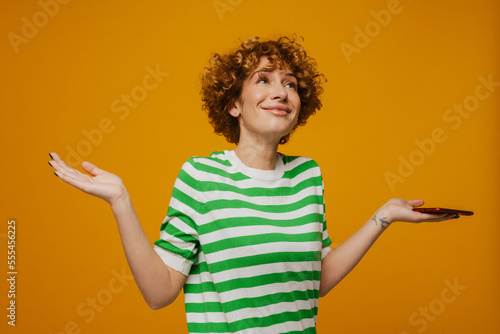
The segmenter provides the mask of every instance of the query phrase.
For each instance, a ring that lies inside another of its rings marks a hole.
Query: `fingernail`
[[[50,158],[53,159],[52,155],[49,153]]]
[[[48,162],[49,166],[51,166],[52,167],[50,163],[50,161]]]
[[[56,173],[55,171],[54,174],[56,177],[59,177]]]
[[[457,215],[454,216],[453,219],[457,219],[461,216],[457,214]]]

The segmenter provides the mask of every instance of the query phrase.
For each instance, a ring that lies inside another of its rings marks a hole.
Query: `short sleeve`
[[[323,260],[326,256],[331,250],[331,246],[332,242],[329,236],[326,220],[326,209],[324,197],[324,183],[322,180],[322,187],[323,197],[322,195],[323,201],[323,229],[322,250],[322,258]]]
[[[183,166],[175,182],[173,191],[166,217],[163,222],[160,229],[160,237],[154,244],[154,248],[165,264],[187,276],[189,273],[192,265],[196,260],[199,247],[199,241],[196,222],[199,216],[200,198],[200,194],[197,181],[195,163],[191,157]]]

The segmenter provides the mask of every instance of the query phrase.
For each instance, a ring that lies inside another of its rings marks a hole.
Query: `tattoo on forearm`
[[[387,217],[378,218],[378,221],[376,215],[374,215],[371,219],[374,221],[376,225],[378,225],[380,224],[382,230],[386,229],[390,224],[387,220]]]

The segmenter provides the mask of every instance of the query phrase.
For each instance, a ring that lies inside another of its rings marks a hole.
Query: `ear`
[[[238,100],[235,100],[231,108],[228,109],[228,111],[230,114],[232,116],[236,118],[238,117],[241,111],[240,105]]]

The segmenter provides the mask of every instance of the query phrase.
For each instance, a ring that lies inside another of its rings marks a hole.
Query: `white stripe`
[[[309,196],[322,196],[322,186],[311,186],[306,188],[295,194],[284,196],[250,196],[230,191],[212,190],[214,191],[199,192],[180,180],[176,184],[176,188],[189,196],[198,202],[203,203],[214,200],[240,200],[258,205],[286,205],[295,203]]]
[[[254,308],[247,308],[229,312],[225,314],[221,312],[212,312],[208,314],[200,313],[186,313],[191,322],[198,323],[205,323],[207,319],[211,322],[233,322],[241,319],[256,318],[252,320],[256,328],[252,329],[246,329],[240,332],[243,333],[256,333],[260,334],[265,333],[278,333],[304,329],[315,325],[314,320],[309,318],[307,322],[301,322],[291,321],[264,327],[259,324],[259,318],[267,317],[271,315],[280,314],[284,312],[297,312],[303,309],[309,310],[316,306],[317,306],[317,300],[312,300],[304,301],[300,300],[295,302],[286,302]]]
[[[195,222],[197,221],[197,217],[199,217],[199,213],[198,213],[191,208],[189,206],[173,197],[172,196],[169,207],[171,207],[176,210],[182,213],[193,221]],[[189,229],[186,231],[190,234],[193,234],[193,229],[188,225],[183,222],[185,227]],[[172,218],[167,215],[162,223],[166,223],[170,219]],[[196,231],[195,234],[197,234]]]
[[[178,248],[185,250],[193,251],[193,249],[195,246],[195,244],[191,242],[187,242],[183,240],[169,234],[164,231],[160,231],[160,238],[165,241],[172,244],[173,245]]]
[[[301,272],[305,270],[314,271],[318,271],[321,269],[321,265],[319,261],[310,262],[303,262],[271,263],[228,270],[221,273],[218,273],[213,275],[217,282],[223,282],[228,281],[239,278],[245,278],[259,276],[272,273],[297,272]]]
[[[315,241],[316,242],[311,241],[307,242],[301,242],[300,244],[296,242],[272,242],[271,245],[265,244],[259,245],[259,247],[255,247],[255,245],[246,246],[234,248],[231,248],[205,255],[210,263],[214,264],[228,260],[249,257],[247,256],[252,256],[266,254],[272,254],[276,252],[312,252],[321,250],[321,242]],[[218,275],[220,273],[216,273],[214,276]]]
[[[319,261],[312,262],[306,261],[308,262],[298,262],[280,263],[266,264],[229,270],[222,273],[211,275],[207,272],[203,272],[199,274],[188,276],[186,283],[189,284],[200,284],[206,282],[210,282],[214,281],[219,283],[239,278],[255,277],[258,276],[272,273],[299,272],[306,270],[313,271],[318,271],[321,269],[321,265]],[[220,301],[219,295],[215,292],[203,292],[203,294],[199,293],[185,293],[186,302],[195,303],[200,303],[204,301]]]
[[[264,181],[253,179],[246,179],[238,181],[234,181],[227,177],[220,176],[220,175],[198,170],[190,164],[186,164],[184,171],[192,177],[199,181],[204,181],[222,183],[235,186],[241,189],[258,188],[269,188],[271,189],[281,187],[294,187],[301,182],[308,179],[319,176],[321,175],[319,167],[314,167],[298,175],[292,179],[281,179],[274,182]],[[227,167],[222,171],[228,172]],[[192,176],[196,174],[196,178]]]
[[[293,331],[304,331],[306,328],[315,327],[315,320],[306,318],[299,321],[291,321],[262,328],[251,328],[247,330],[238,332],[236,333],[247,334],[268,334],[283,333]]]
[[[244,298],[251,298],[260,297],[272,294],[281,293],[288,293],[291,291],[303,291],[319,289],[319,281],[304,280],[306,281],[296,282],[292,281],[280,283],[273,283],[254,287],[244,288],[224,292],[220,293],[221,299],[224,302],[228,302]]]
[[[260,318],[268,316],[282,313],[287,312],[296,312],[303,309],[307,309],[308,310],[314,308],[317,303],[316,299],[308,300],[298,300],[294,302],[282,302],[274,304],[254,308],[250,307],[229,312],[227,312],[228,318],[233,319],[256,318]],[[257,323],[256,326],[260,326]]]
[[[321,224],[317,222],[314,222],[300,226],[278,226],[266,225],[244,226],[229,227],[200,235],[200,241],[201,239],[205,245],[214,242],[218,242],[227,238],[231,238],[235,237],[257,235],[261,234],[274,233],[299,234],[304,233],[317,232],[322,233]],[[280,217],[280,219],[286,220],[288,217]],[[262,217],[266,219],[270,217]],[[243,209],[239,210],[243,212]]]
[[[280,220],[287,220],[298,219],[301,217],[308,215],[312,213],[317,213],[323,215],[323,206],[312,203],[308,205],[292,211],[282,212],[269,212],[263,211],[247,208],[224,208],[213,210],[203,215],[206,216],[214,216],[218,219],[236,218],[253,217],[263,218],[267,219]]]
[[[167,216],[163,222],[163,224],[167,223],[177,228],[181,231],[186,235],[191,235],[197,237],[198,233],[198,232],[189,225],[179,218],[175,216],[173,217],[169,217]],[[178,208],[182,208],[183,204],[182,203],[177,201],[178,200],[173,200],[177,203],[173,203],[172,207],[176,209]],[[165,231],[162,231],[159,233],[163,232]]]

